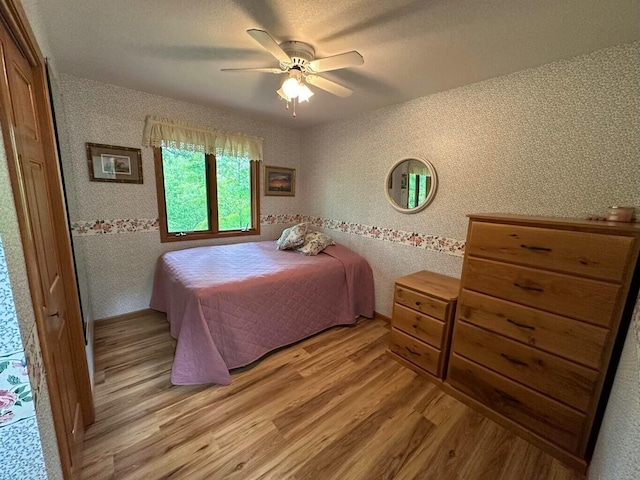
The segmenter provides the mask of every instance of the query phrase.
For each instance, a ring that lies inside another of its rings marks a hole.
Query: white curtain
[[[193,124],[189,122],[179,121],[161,117],[147,116],[145,123],[143,135],[143,146],[172,148],[184,150],[195,151],[222,156],[234,157],[240,159],[262,161],[262,155],[263,139],[239,133],[232,133],[222,132],[206,127]]]
[[[428,169],[426,165],[419,161],[415,160],[409,160],[408,167],[408,173],[418,175],[425,175],[430,176],[431,174],[430,170]]]

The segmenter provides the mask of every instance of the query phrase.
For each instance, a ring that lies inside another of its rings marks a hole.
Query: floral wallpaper
[[[31,390],[27,368],[27,364],[23,350],[8,355],[0,356],[0,427],[18,422],[21,420],[35,416],[34,401]]]
[[[72,222],[71,229],[74,236],[86,235],[117,234],[128,233],[153,232],[159,231],[159,220],[156,218],[152,219],[129,219],[107,220],[81,221]]]
[[[17,316],[8,273],[2,238],[0,238],[0,439],[0,457],[2,464],[0,471],[0,480],[31,479],[46,478],[46,471],[36,418],[35,399],[32,390],[29,373],[30,365],[27,361],[18,326]]]
[[[75,222],[73,240],[78,268],[78,278],[84,314],[89,324],[88,333],[92,332],[91,321],[148,307],[154,265],[158,257],[167,250],[199,245],[197,241],[170,245],[161,243],[158,235],[122,235],[118,233],[156,232],[158,216],[153,153],[151,148],[141,146],[144,122],[147,115],[162,116],[195,123],[226,131],[239,132],[264,138],[263,152],[265,163],[299,170],[301,154],[301,137],[299,132],[265,120],[244,115],[240,112],[185,102],[64,74],[55,76],[53,97],[58,123],[63,174],[69,202],[68,208],[70,217]],[[86,142],[141,148],[144,183],[139,185],[93,182],[89,180],[85,147]],[[268,197],[261,197],[261,206],[265,211],[277,213],[296,212],[300,197]],[[264,226],[265,233],[255,240],[271,238],[274,227]]]
[[[640,40],[458,88],[304,130],[301,175],[297,190],[304,193],[301,213],[315,217],[330,218],[459,239],[465,238],[469,213],[505,213],[582,218],[603,212],[610,205],[640,206]],[[600,454],[593,458],[591,479],[640,478],[638,451],[640,443],[639,324],[638,311],[627,341],[599,441]],[[430,250],[407,250],[385,242],[370,242],[356,235],[342,239],[371,262],[376,282],[376,311],[388,315],[391,311],[394,278],[422,269],[453,276],[461,274],[461,266],[452,255],[431,254]],[[386,171],[400,158],[417,157],[429,160],[438,172],[438,190],[433,202],[422,212],[405,216],[389,206],[383,192]]]

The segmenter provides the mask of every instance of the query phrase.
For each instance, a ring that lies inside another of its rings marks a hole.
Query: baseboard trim
[[[384,321],[388,323],[391,323],[391,318],[382,314],[381,314],[378,312],[374,311],[374,319],[379,319]]]
[[[106,323],[116,323],[120,321],[127,320],[152,313],[156,310],[149,308],[140,310],[126,313],[114,316],[102,318],[103,319],[96,319],[95,322]]]

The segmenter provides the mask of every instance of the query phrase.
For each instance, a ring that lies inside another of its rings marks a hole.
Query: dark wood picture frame
[[[268,166],[265,165],[264,170],[264,194],[267,196],[295,196],[295,169],[282,167]]]
[[[86,143],[86,149],[90,180],[92,181],[105,182],[143,184],[141,149],[102,144]]]

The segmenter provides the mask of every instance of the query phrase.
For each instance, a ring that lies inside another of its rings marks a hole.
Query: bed
[[[171,335],[178,341],[170,379],[174,385],[210,384],[228,385],[231,381],[229,370],[250,364],[268,352],[298,341],[333,326],[354,323],[357,316],[373,317],[374,303],[373,278],[370,266],[361,256],[340,244],[330,246],[317,256],[306,256],[294,251],[276,249],[274,242],[267,241],[194,248],[166,253],[159,258],[156,268],[150,307],[167,313]]]

